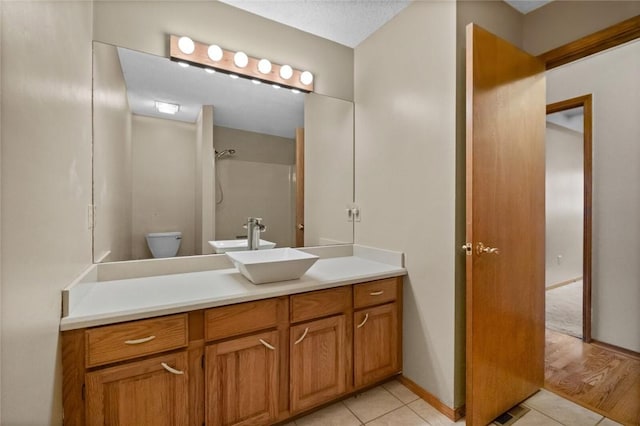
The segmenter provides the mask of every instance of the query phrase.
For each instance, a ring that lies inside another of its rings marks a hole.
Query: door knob
[[[303,229],[304,231],[304,224],[298,224],[297,227],[297,229],[302,231]]]
[[[499,255],[499,249],[497,248],[490,247],[486,246],[481,242],[479,242],[476,247],[476,253],[479,255],[484,254],[482,253]]]

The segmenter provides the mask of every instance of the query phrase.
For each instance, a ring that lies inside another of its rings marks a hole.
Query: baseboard
[[[454,422],[465,416],[465,407],[464,405],[455,409],[448,406],[442,402],[435,396],[421,387],[411,380],[402,375],[398,379],[399,381],[417,395]]]
[[[627,349],[607,343],[592,339],[590,344],[604,348],[638,360],[640,360],[640,353]]]

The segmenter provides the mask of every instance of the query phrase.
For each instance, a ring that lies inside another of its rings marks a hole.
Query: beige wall
[[[640,81],[637,76],[640,69],[640,40],[629,44],[547,71],[547,104],[590,93],[593,93],[593,251],[592,255],[593,315],[592,333],[594,339],[640,352],[640,264],[637,260],[640,249],[640,222],[637,214],[640,209],[640,170],[637,166],[637,160],[640,156],[640,124],[638,120],[640,113]]]
[[[203,229],[202,230],[203,210],[202,201],[203,183],[202,179],[203,175],[202,161],[203,135],[203,111],[202,108],[195,122],[196,139],[195,144],[195,162],[194,166],[195,174],[194,185],[195,183],[194,212],[194,246],[196,254],[201,254],[203,242],[206,244],[206,241],[203,241]]]
[[[455,334],[455,216],[456,145],[455,134],[456,5],[452,2],[414,2],[355,49],[355,201],[361,208],[363,220],[355,225],[355,243],[405,252],[408,272],[404,289],[404,375],[433,394],[450,407],[454,406]]]
[[[2,213],[2,268],[1,311],[2,383],[1,400],[3,425],[60,425],[62,420],[59,332],[61,289],[92,263],[91,235],[87,221],[87,207],[91,202],[91,64],[92,4],[88,2],[21,2],[2,2],[2,138]]]
[[[522,48],[523,36],[523,28],[525,16],[503,1],[486,1],[468,0],[464,1],[458,0],[456,9],[458,30],[457,29],[458,48],[464,50],[465,42],[465,28],[468,23],[474,23],[517,46]]]
[[[287,63],[295,68],[308,69],[315,74],[315,89],[317,93],[353,100],[353,49],[338,44],[257,16],[216,1],[205,2],[163,1],[126,2],[122,1],[101,1],[94,4],[94,39],[113,44],[162,56],[166,56],[168,34],[187,35],[198,41],[214,43],[231,50],[242,50],[251,56],[264,57],[281,64]]]
[[[214,126],[214,108],[211,106],[203,106],[202,133],[202,146],[200,162],[202,166],[202,175],[201,179],[202,189],[200,196],[202,207],[202,233],[201,250],[198,254],[209,254],[213,253],[213,248],[209,245],[208,241],[213,240],[215,236],[215,165],[213,160],[214,156],[213,136]]]
[[[196,124],[197,135],[196,158],[196,164],[195,231],[195,249],[196,254],[209,254],[213,253],[213,249],[208,242],[215,239],[215,198],[213,130],[214,126],[213,122],[214,110],[212,106],[203,106],[201,113]]]
[[[236,153],[232,158],[237,160],[290,165],[295,164],[295,129],[291,129],[291,137],[289,138],[241,130],[218,126],[213,126],[213,145],[218,152],[228,149],[235,149]]]
[[[2,324],[2,292],[1,290],[3,286],[2,271],[2,226],[0,226],[0,385],[2,382],[2,340],[1,336]],[[1,195],[2,181],[2,130],[2,103],[0,100],[0,224],[2,224],[2,199]],[[0,52],[3,44],[3,29],[3,19],[1,18],[3,15],[3,4],[5,3],[0,1]],[[2,81],[3,83],[2,74],[2,54],[0,53],[0,94],[2,93]],[[0,423],[2,418],[2,408],[1,385],[0,386]]]
[[[353,243],[353,222],[349,222],[346,210],[353,203],[354,115],[354,106],[352,102],[309,93],[305,98],[305,213],[304,226],[305,246],[345,243]]]
[[[545,279],[546,286],[550,286],[555,284],[582,277],[583,256],[583,222],[584,206],[583,187],[584,183],[583,152],[583,134],[547,121],[545,138],[546,172],[546,198],[545,202],[546,214],[546,225],[545,252],[546,256]]]
[[[94,243],[93,252],[95,261],[110,253],[103,261],[131,260],[132,197],[131,182],[131,157],[132,153],[131,140],[131,115],[128,103],[125,83],[116,48],[102,43],[94,43],[93,66],[93,139],[94,201],[96,212],[96,226],[94,232]]]
[[[536,55],[540,54],[615,24],[619,22],[640,14],[640,1],[591,0],[581,1],[556,0],[536,10],[524,15],[523,30],[523,44],[524,50]]]
[[[295,141],[291,139],[216,126],[214,126],[214,144],[216,150],[235,149],[237,153],[231,157],[225,157],[215,162],[216,172],[216,197],[215,230],[216,240],[235,239],[240,236],[245,236],[247,231],[243,227],[248,217],[261,217],[268,230],[260,238],[274,242],[279,247],[289,247],[294,245],[295,199],[292,192],[295,157]]]
[[[196,129],[195,124],[135,115],[132,120],[133,167],[132,176],[133,213],[132,230],[132,254],[134,259],[148,258],[152,257],[145,239],[145,234],[152,232],[167,232],[178,231],[182,232],[182,241],[177,256],[195,255],[195,203]]]

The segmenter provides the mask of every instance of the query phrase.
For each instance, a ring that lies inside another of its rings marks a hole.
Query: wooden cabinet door
[[[354,314],[354,378],[356,387],[360,387],[397,373],[400,369],[398,314],[397,304],[393,303],[359,311]]]
[[[187,353],[181,352],[99,370],[86,374],[86,405],[88,425],[107,425],[130,426],[149,425],[186,426],[188,422],[188,396]]]
[[[346,362],[347,358],[346,343],[345,314],[293,326],[290,330],[290,389],[291,395],[290,406],[292,413],[299,412],[335,398],[346,391]]]
[[[269,331],[210,345],[206,349],[206,367],[205,404],[207,425],[266,425],[274,422],[278,413],[278,391],[279,385],[278,376],[278,331]]]

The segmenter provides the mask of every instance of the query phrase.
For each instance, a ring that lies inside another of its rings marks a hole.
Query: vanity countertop
[[[387,262],[388,257],[368,248],[361,250],[354,247],[353,255],[337,257],[321,258],[299,279],[258,285],[252,284],[234,268],[211,270],[105,281],[83,282],[66,291],[75,291],[78,295],[73,305],[66,308],[67,314],[61,318],[60,327],[62,331],[108,324],[232,304],[335,287],[373,280],[405,275],[406,271],[401,262]],[[402,258],[401,254],[395,258]]]

